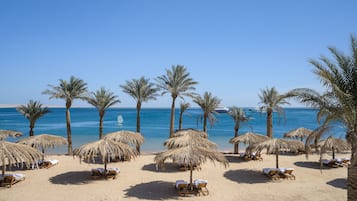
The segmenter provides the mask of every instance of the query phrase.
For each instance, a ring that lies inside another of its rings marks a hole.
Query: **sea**
[[[144,137],[145,141],[141,148],[142,152],[150,153],[163,151],[165,148],[162,143],[169,138],[170,108],[142,108],[141,113],[141,133]],[[98,140],[99,138],[99,114],[96,108],[70,108],[73,148],[79,147],[82,144]],[[283,138],[284,133],[300,127],[304,127],[313,130],[319,126],[317,119],[317,110],[308,108],[284,108],[285,114],[280,116],[275,111],[273,114],[273,137],[278,138]],[[217,120],[212,126],[208,123],[207,128],[208,138],[217,144],[219,150],[227,152],[233,151],[233,146],[229,141],[234,135],[234,127],[235,123],[232,117],[225,113],[220,113],[215,115]],[[103,134],[121,130],[125,130],[136,131],[136,108],[107,108],[104,118],[103,129]],[[66,125],[65,108],[49,108],[50,112],[36,121],[34,131],[35,135],[44,133],[58,135],[67,138],[66,129]],[[29,136],[29,121],[14,108],[0,108],[0,129],[6,129],[15,130],[23,132],[23,136],[18,138],[7,138],[6,140],[15,142],[18,140]],[[244,108],[245,114],[251,118],[247,123],[242,123],[238,134],[242,134],[249,131],[266,135],[266,113],[262,113],[252,108]],[[183,119],[183,128],[203,129],[202,112],[201,108],[190,108],[184,112]],[[335,122],[333,126],[324,136],[327,137],[331,135],[338,138],[344,138],[346,130],[341,123]],[[49,153],[56,153],[60,154],[67,153],[67,145],[46,151]],[[179,109],[175,110],[175,129],[178,129],[179,113]],[[117,122],[119,118],[122,122]]]

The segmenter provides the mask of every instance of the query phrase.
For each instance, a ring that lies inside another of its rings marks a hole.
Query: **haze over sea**
[[[163,143],[169,136],[170,108],[143,108],[141,112],[141,133],[145,137],[145,141],[142,147],[142,152],[156,152],[164,150]],[[71,108],[71,120],[73,147],[75,148],[85,143],[97,140],[99,137],[99,118],[98,111],[94,108]],[[273,116],[273,136],[277,138],[282,138],[284,133],[299,127],[304,127],[312,130],[318,127],[318,123],[316,117],[317,110],[306,108],[285,108],[285,116],[278,117],[276,112]],[[136,109],[132,108],[112,108],[107,110],[104,119],[104,134],[120,130],[136,131]],[[232,145],[228,142],[234,135],[234,121],[226,112],[216,115],[218,121],[212,127],[208,125],[209,140],[216,142],[220,151],[232,151]],[[65,108],[50,108],[51,112],[39,119],[36,123],[34,131],[35,135],[45,133],[59,135],[67,138],[66,129]],[[20,139],[28,136],[29,128],[29,124],[28,120],[13,108],[0,108],[0,129],[10,129],[20,131],[24,134]],[[266,114],[258,112],[251,108],[244,108],[247,115],[253,118],[247,123],[243,123],[239,131],[240,134],[250,131],[266,135]],[[200,117],[202,113],[200,108],[188,109],[184,114],[183,121],[183,128],[193,128],[202,130],[203,126]],[[345,128],[341,124],[335,123],[334,128],[329,131],[323,136],[345,137]],[[67,153],[67,147],[63,146],[52,150],[48,150],[48,152],[57,153]],[[175,113],[175,129],[178,129],[179,110],[177,109]],[[118,114],[123,117],[123,123],[119,125],[117,119]],[[16,141],[19,139],[7,138],[10,141]]]

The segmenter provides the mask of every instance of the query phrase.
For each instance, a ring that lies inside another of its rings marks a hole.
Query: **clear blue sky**
[[[259,102],[258,95],[261,89],[274,86],[281,93],[300,87],[308,87],[321,91],[322,87],[318,79],[312,72],[313,67],[307,62],[309,58],[317,58],[321,55],[331,56],[326,47],[334,46],[349,55],[350,34],[357,34],[357,1],[350,0],[340,1],[336,0],[268,1],[233,1],[182,0],[178,1],[158,0],[97,1],[91,0],[0,0],[0,95],[0,104],[26,104],[30,99],[37,100],[46,105],[64,105],[64,100],[49,100],[47,96],[40,93],[48,88],[48,84],[57,85],[59,79],[68,79],[73,75],[86,81],[91,92],[103,86],[115,93],[122,102],[118,107],[135,107],[135,102],[118,87],[127,80],[144,76],[152,80],[176,64],[185,65],[193,79],[199,82],[196,88],[199,95],[208,91],[222,100],[222,104],[228,106],[256,106]],[[168,94],[153,102],[144,103],[143,107],[170,107],[171,100]],[[86,106],[85,102],[75,101],[73,106]],[[292,102],[292,106],[300,105]]]

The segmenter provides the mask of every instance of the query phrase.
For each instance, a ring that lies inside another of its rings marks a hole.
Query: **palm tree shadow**
[[[54,184],[59,184],[66,185],[70,184],[74,185],[78,185],[90,183],[92,182],[90,175],[91,173],[88,171],[71,171],[73,172],[68,172],[54,176],[54,177],[49,178],[49,181]]]
[[[167,173],[177,172],[181,172],[183,170],[180,170],[179,165],[175,163],[165,163],[163,167],[157,168],[156,164],[155,163],[151,163],[151,164],[144,165],[142,168],[142,170],[150,171],[154,172]]]
[[[132,197],[139,198],[137,199],[156,200],[160,200],[177,199],[178,195],[174,187],[175,184],[171,182],[161,181],[153,181],[151,182],[138,184],[127,189],[125,195],[127,198]]]
[[[271,181],[271,179],[266,176],[260,171],[246,169],[242,169],[240,170],[231,170],[224,173],[224,177],[225,177],[230,180],[240,183],[256,184],[257,183],[266,183]]]
[[[345,178],[337,178],[339,179],[335,179],[328,182],[325,184],[328,184],[334,187],[343,189],[347,189],[347,179]]]
[[[293,164],[299,167],[301,167],[313,169],[319,169],[317,170],[324,169],[330,169],[332,168],[325,166],[321,166],[320,168],[320,163],[318,162],[308,161],[302,162],[304,161],[300,161],[296,162]]]

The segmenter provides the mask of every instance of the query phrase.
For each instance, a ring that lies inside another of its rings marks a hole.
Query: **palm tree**
[[[183,113],[190,107],[190,103],[182,103],[180,104],[180,108],[179,123],[179,130],[183,129],[182,128]]]
[[[166,75],[162,75],[158,77],[157,78],[156,80],[158,84],[159,89],[163,90],[162,95],[166,94],[167,93],[171,93],[172,101],[171,107],[170,126],[170,138],[171,138],[174,132],[174,126],[175,106],[175,102],[177,98],[178,97],[182,98],[185,96],[193,97],[196,94],[191,91],[195,90],[195,86],[198,82],[194,81],[193,79],[189,77],[189,73],[187,72],[186,67],[179,65],[175,65],[177,66],[172,66],[171,70],[167,69],[166,70]]]
[[[60,82],[58,86],[48,85],[51,88],[46,90],[42,93],[45,94],[50,95],[50,99],[54,98],[59,99],[64,99],[66,103],[66,124],[67,130],[68,150],[68,154],[72,155],[72,138],[71,129],[70,110],[73,100],[78,99],[85,99],[87,90],[86,83],[81,79],[71,76],[69,81],[64,80],[60,79],[59,82]]]
[[[27,105],[22,105],[16,108],[16,110],[20,113],[25,116],[25,118],[29,120],[30,124],[29,128],[30,126],[29,136],[34,136],[34,132],[33,130],[35,126],[36,121],[40,118],[46,114],[50,112],[50,111],[47,107],[43,107],[43,105],[38,101],[36,101],[30,100],[28,104],[27,102]]]
[[[103,137],[103,120],[105,113],[106,109],[107,109],[117,103],[120,103],[120,100],[118,100],[116,95],[114,95],[114,93],[107,90],[103,87],[100,88],[100,89],[95,92],[91,92],[87,98],[86,99],[88,103],[94,106],[98,110],[100,119],[99,120],[99,139],[102,139]]]
[[[230,106],[228,113],[233,119],[235,123],[234,130],[234,137],[238,137],[239,127],[240,129],[240,123],[242,122],[246,122],[250,120],[250,118],[246,116],[244,110],[235,106],[231,107]],[[239,148],[239,143],[235,143],[234,146],[234,154],[238,154]]]
[[[146,77],[142,77],[139,79],[133,79],[130,81],[126,81],[126,85],[120,85],[123,91],[124,92],[131,96],[137,102],[136,105],[137,114],[136,117],[136,132],[140,133],[141,131],[140,127],[141,123],[139,122],[141,121],[140,114],[143,101],[144,102],[146,102],[150,100],[156,100],[157,95],[158,96],[157,92],[159,89],[155,87],[156,86],[152,83],[148,81],[150,80],[145,78]],[[137,150],[139,154],[140,152],[140,145],[137,145]]]
[[[262,112],[262,111],[266,111],[267,117],[267,136],[271,138],[273,137],[272,126],[273,128],[273,111],[275,111],[280,115],[284,114],[284,109],[283,111],[282,105],[286,104],[290,104],[285,99],[294,96],[290,93],[287,93],[282,95],[281,96],[275,88],[276,87],[271,87],[273,88],[266,88],[265,90],[261,90],[261,94],[258,94],[259,97],[261,101],[262,106],[258,109]]]
[[[326,92],[321,96],[317,96],[314,94],[314,90],[308,89],[299,89],[300,93],[298,97],[303,102],[318,108],[321,114],[325,114],[329,120],[338,120],[344,124],[346,128],[346,138],[352,146],[351,149],[351,164],[348,168],[348,183],[347,188],[349,201],[357,200],[357,118],[357,41],[355,36],[351,35],[351,49],[352,51],[350,56],[345,55],[332,46],[328,48],[333,57],[333,61],[324,56],[320,56],[320,61],[312,59],[309,61],[315,68],[313,72],[315,74],[319,77],[322,83],[326,88]]]
[[[203,96],[198,96],[194,97],[193,101],[199,105],[203,111],[203,132],[206,132],[207,122],[207,118],[212,126],[216,121],[216,119],[215,114],[216,114],[215,110],[219,105],[221,102],[222,101],[215,96],[214,96],[209,92],[205,92]]]

